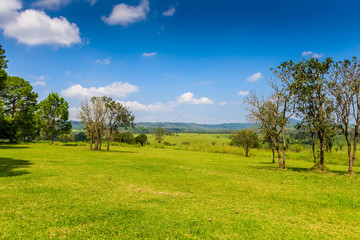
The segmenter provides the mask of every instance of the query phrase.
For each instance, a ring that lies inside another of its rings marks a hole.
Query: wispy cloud
[[[239,91],[238,94],[240,96],[245,96],[249,94],[249,91]]]
[[[302,53],[303,58],[304,57],[308,57],[309,56],[315,58],[322,58],[323,56],[323,54],[321,53],[317,53],[310,51],[306,51]]]
[[[46,86],[46,82],[44,81],[36,81],[31,84],[34,86]]]
[[[258,72],[250,76],[246,79],[246,81],[251,82],[255,82],[263,78],[263,77],[262,73]]]
[[[151,52],[147,53],[143,53],[144,58],[145,57],[150,57],[158,55],[157,54],[157,52]]]
[[[148,104],[142,104],[137,101],[118,101],[122,104],[130,109],[134,111],[147,111],[145,112],[152,111],[171,111],[173,106],[174,105],[170,103],[166,104],[162,103]]]
[[[142,0],[138,6],[131,6],[124,3],[119,4],[114,6],[113,10],[112,11],[108,17],[102,16],[101,19],[106,23],[110,25],[118,25],[127,26],[130,24],[141,21],[146,19],[147,13],[150,11],[149,2],[148,0]]]
[[[214,83],[210,81],[208,82],[200,82],[197,84],[202,85],[207,85],[212,84]]]
[[[111,61],[110,60],[109,58],[106,58],[102,60],[98,59],[94,62],[97,64],[102,64],[109,65]]]
[[[176,11],[177,10],[173,7],[171,7],[171,8],[163,12],[163,16],[173,16]]]

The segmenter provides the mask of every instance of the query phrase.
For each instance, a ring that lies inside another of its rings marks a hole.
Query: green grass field
[[[190,140],[184,140],[184,135],[179,138],[176,146],[163,148],[157,147],[112,146],[111,151],[94,152],[89,150],[87,146],[72,146],[50,145],[46,143],[15,145],[0,144],[0,238],[7,239],[182,239],[360,239],[360,180],[358,176],[348,178],[346,165],[326,165],[331,171],[327,173],[318,173],[308,170],[313,166],[304,153],[290,153],[287,171],[279,171],[276,165],[271,164],[271,155],[264,150],[252,151],[252,157],[246,158],[239,154],[223,154],[204,151],[186,151],[175,147],[185,141],[190,141],[193,147],[196,141],[195,136],[188,135]],[[226,142],[230,140],[224,135],[217,140]],[[211,145],[211,139],[202,145]],[[174,143],[169,137],[164,140]],[[356,167],[354,172],[359,172],[360,168]]]

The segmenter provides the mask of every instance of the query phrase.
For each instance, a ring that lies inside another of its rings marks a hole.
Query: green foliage
[[[134,137],[132,133],[128,131],[124,131],[126,132],[121,132],[116,134],[115,141],[121,142],[123,143],[132,144],[134,141]]]
[[[360,200],[359,175],[350,178],[346,175],[348,167],[326,164],[331,171],[325,174],[311,171],[312,161],[306,161],[306,154],[301,153],[305,160],[294,160],[296,154],[290,153],[287,171],[277,171],[276,166],[267,163],[270,157],[266,155],[253,158],[251,162],[247,158],[237,155],[187,151],[170,149],[140,148],[129,146],[113,147],[114,151],[97,153],[89,151],[87,147],[70,147],[45,144],[1,145],[0,154],[0,189],[2,204],[0,205],[1,237],[7,239],[198,239],[360,239],[359,214],[356,214]],[[203,140],[216,139],[216,136],[205,135]],[[180,142],[188,137],[180,135]],[[358,165],[353,170],[360,172]]]
[[[257,148],[259,145],[259,141],[258,137],[254,132],[253,130],[247,129],[243,129],[241,130],[233,133],[232,136],[232,145],[239,146],[243,147],[246,152],[246,157],[250,156],[248,154],[250,148]]]
[[[147,137],[148,136],[144,134],[140,134],[134,138],[134,142],[137,144],[139,144],[143,146],[148,143]]]
[[[59,140],[62,142],[66,143],[75,141],[75,135],[70,133],[71,134],[69,134],[64,133],[60,135]]]
[[[35,135],[36,130],[35,123],[35,112],[37,108],[37,99],[38,95],[34,92],[32,87],[30,83],[21,78],[17,77],[11,77],[9,76],[6,81],[4,90],[1,93],[1,98],[3,102],[3,116],[0,121],[1,121],[1,125],[0,134],[1,138],[9,139],[11,143],[16,139],[33,139]]]
[[[87,140],[87,136],[85,132],[83,131],[76,131],[78,132],[73,132],[75,139],[75,141],[85,141]]]
[[[164,129],[163,128],[159,126],[160,127],[157,127],[155,135],[155,138],[158,143],[162,143],[161,142],[163,139],[166,133]]]
[[[72,123],[68,121],[69,117],[69,106],[67,101],[63,97],[59,97],[58,93],[50,93],[47,98],[39,103],[39,109],[36,114],[36,118],[38,126],[41,130],[41,134],[47,138],[45,139],[51,139],[53,144],[55,137],[61,134],[66,134],[71,132]]]

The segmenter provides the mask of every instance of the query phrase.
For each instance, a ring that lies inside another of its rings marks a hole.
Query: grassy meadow
[[[176,146],[167,146],[155,143],[151,135],[149,139],[152,145],[143,147],[129,146],[112,146],[109,152],[104,151],[98,152],[90,151],[87,146],[64,146],[60,144],[37,143],[12,145],[8,144],[0,144],[0,238],[5,239],[183,239],[360,239],[360,180],[358,176],[348,177],[345,152],[327,153],[329,173],[320,173],[311,171],[312,164],[311,155],[308,150],[297,152],[290,151],[286,171],[279,171],[276,164],[271,163],[271,151],[262,149],[250,151],[251,158],[245,158],[242,149],[226,145],[230,142],[229,135],[189,134],[181,134],[177,136],[167,136],[164,140]],[[355,172],[360,172],[360,169],[356,163]],[[222,147],[225,154],[218,153]]]

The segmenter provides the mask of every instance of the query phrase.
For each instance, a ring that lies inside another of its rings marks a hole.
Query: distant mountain
[[[179,132],[177,133],[184,132],[222,132],[220,131],[229,132],[233,130],[237,130],[247,128],[251,128],[255,125],[252,123],[235,123],[213,124],[208,124],[186,123],[162,122],[140,122],[136,124],[136,128],[132,131],[137,133],[139,132],[150,133],[155,132],[155,129],[160,126],[166,130],[170,132]],[[78,121],[72,121],[73,130],[81,130],[83,129],[80,125]]]

